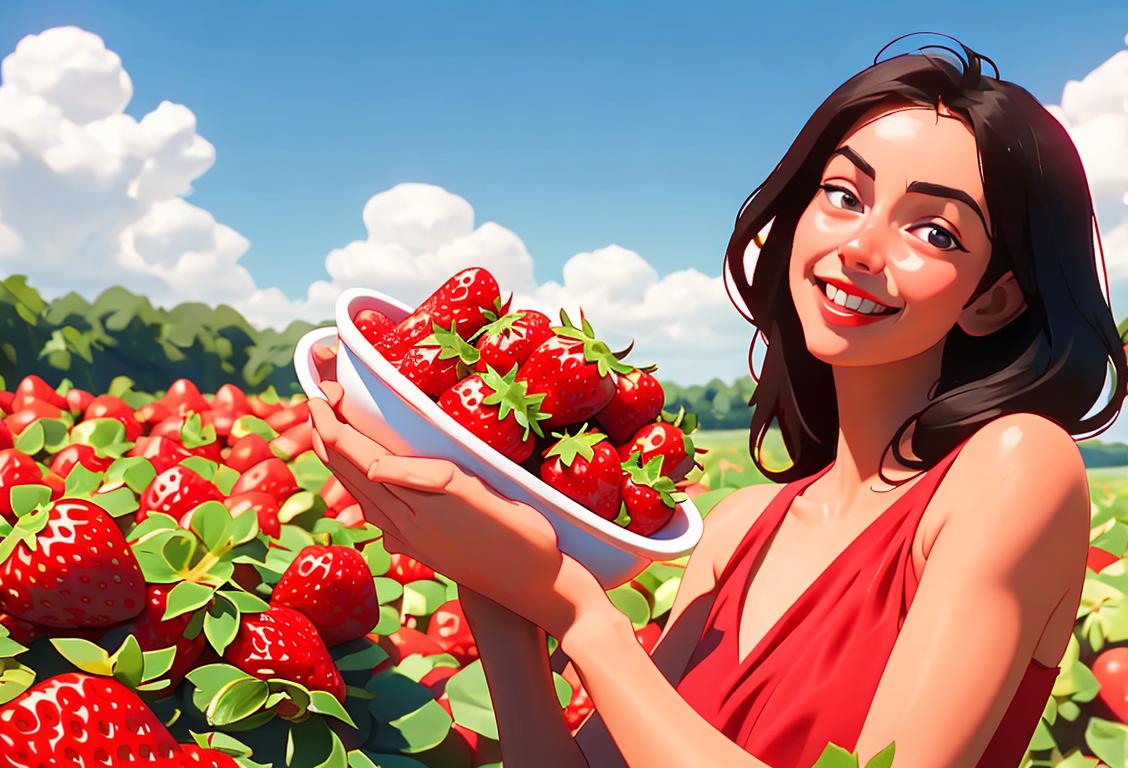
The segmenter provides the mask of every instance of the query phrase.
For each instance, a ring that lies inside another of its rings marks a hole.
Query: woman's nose
[[[837,251],[844,267],[849,267],[869,273],[876,273],[881,271],[883,264],[880,246],[871,229],[867,228],[857,236],[843,243]]]

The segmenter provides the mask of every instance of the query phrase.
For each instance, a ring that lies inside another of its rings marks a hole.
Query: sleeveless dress
[[[773,768],[811,768],[829,741],[853,751],[879,682],[919,583],[912,566],[911,545],[924,509],[964,442],[933,467],[878,517],[824,571],[774,625],[742,662],[738,657],[738,621],[757,556],[784,519],[793,499],[834,465],[784,486],[745,535],[718,581],[714,599],[705,627],[677,690],[696,711],[731,740]],[[1032,660],[977,768],[1017,768],[1025,753],[1060,670]]]

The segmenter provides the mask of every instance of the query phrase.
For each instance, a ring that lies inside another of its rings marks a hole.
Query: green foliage
[[[748,403],[756,387],[752,376],[744,376],[728,384],[716,378],[704,385],[681,386],[671,382],[661,382],[666,397],[665,410],[676,412],[680,406],[697,415],[701,429],[711,430],[749,428],[752,411]]]
[[[113,391],[113,379],[124,376],[132,380],[132,389],[138,392],[159,392],[178,378],[190,378],[202,391],[215,391],[228,382],[254,392],[272,386],[282,394],[298,393],[291,358],[296,341],[314,325],[296,320],[282,331],[254,329],[238,312],[226,304],[213,308],[201,303],[187,303],[165,310],[119,286],[105,290],[92,304],[73,292],[47,303],[22,275],[12,275],[0,282],[0,377],[13,384],[28,374],[37,374],[53,385],[67,378],[76,386],[94,393]]]

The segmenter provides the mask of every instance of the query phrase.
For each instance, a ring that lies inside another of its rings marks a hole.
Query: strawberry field
[[[0,391],[0,532],[0,752],[20,763],[48,753],[134,761],[155,754],[173,765],[490,766],[502,759],[484,675],[459,605],[456,585],[418,562],[385,552],[380,535],[311,450],[312,433],[304,397],[280,398],[272,389],[250,396],[231,384],[205,395],[183,378],[158,395],[135,392],[127,379],[117,378],[105,394],[28,376]],[[1073,641],[1033,742],[1026,766],[1124,766],[1128,729],[1128,560],[1128,471],[1092,469],[1093,519],[1090,571]],[[764,480],[747,459],[744,432],[695,433],[703,464],[684,485],[703,513],[736,486]],[[632,620],[643,647],[654,647],[679,584],[685,559],[653,566],[609,595]],[[592,707],[570,667],[554,675],[566,721],[576,728]]]

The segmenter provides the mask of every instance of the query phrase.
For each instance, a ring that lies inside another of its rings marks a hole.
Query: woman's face
[[[886,107],[864,116],[842,141],[822,172],[821,186],[801,216],[795,232],[790,268],[790,290],[810,352],[826,363],[850,366],[877,365],[913,357],[939,344],[958,322],[971,334],[989,333],[1021,310],[1021,293],[1008,273],[997,285],[1010,282],[1002,289],[985,293],[973,306],[963,308],[984,273],[990,257],[990,218],[985,202],[974,135],[962,120],[929,107]],[[846,300],[844,307],[827,297],[827,284],[839,302]]]

